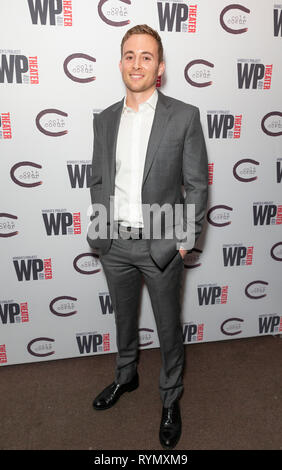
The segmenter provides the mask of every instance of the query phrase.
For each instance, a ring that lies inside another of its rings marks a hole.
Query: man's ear
[[[122,64],[120,59],[119,64],[119,69],[121,73],[122,68]]]
[[[158,69],[158,76],[162,75],[164,73],[165,69],[165,62],[163,61],[161,62],[160,63]]]

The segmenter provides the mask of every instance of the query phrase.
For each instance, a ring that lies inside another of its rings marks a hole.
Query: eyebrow
[[[142,51],[142,54],[148,54],[152,56],[153,58],[153,54],[151,52],[147,51]],[[122,55],[130,54],[128,53],[133,54],[134,54],[134,51],[127,51]]]

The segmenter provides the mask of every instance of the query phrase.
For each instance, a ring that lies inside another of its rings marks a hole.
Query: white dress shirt
[[[123,225],[134,227],[144,227],[142,211],[142,198],[141,194],[143,174],[146,154],[157,102],[159,96],[156,89],[146,102],[139,104],[139,109],[136,111],[126,105],[126,96],[124,102],[118,134],[117,142],[116,155],[115,197],[114,202],[114,220],[119,222]]]

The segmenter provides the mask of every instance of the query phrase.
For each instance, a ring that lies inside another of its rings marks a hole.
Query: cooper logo
[[[76,53],[68,56],[65,60],[63,65],[64,71],[68,78],[76,82],[81,83],[88,83],[93,81],[97,78],[95,76],[91,75],[93,71],[93,62],[97,62],[95,58],[89,55],[82,53]]]
[[[95,274],[101,271],[101,269],[98,255],[94,253],[82,253],[75,258],[73,262],[73,266],[76,271],[82,274],[90,275],[91,274]]]
[[[49,356],[55,354],[55,350],[52,350],[54,345],[52,344],[56,341],[54,339],[46,337],[40,337],[34,339],[28,343],[27,348],[28,352],[32,355],[38,357],[44,357]]]
[[[261,122],[261,127],[263,132],[269,136],[274,136],[272,137],[281,136],[282,134],[282,113],[278,111],[274,111],[269,113],[264,116]]]
[[[152,335],[153,332],[154,334],[154,330],[147,328],[140,328],[139,331],[139,347],[145,347],[150,345],[153,344]]]
[[[64,117],[64,118],[68,116],[68,114],[64,112],[57,109],[47,109],[42,111],[37,115],[36,120],[36,125],[39,131],[48,136],[55,137],[61,136],[66,134],[69,132],[66,130],[59,130],[66,126],[66,120],[62,118],[55,117],[54,115],[58,115]],[[46,117],[49,113],[51,116]],[[40,122],[43,117],[42,123]]]
[[[54,315],[63,317],[67,317],[73,315],[77,313],[77,310],[73,310],[75,309],[75,303],[77,300],[77,298],[69,296],[60,296],[55,298],[51,301],[49,306],[50,310]]]
[[[210,224],[216,227],[223,227],[228,225],[231,224],[230,218],[230,214],[226,211],[233,211],[233,208],[225,205],[216,205],[209,209],[207,213],[207,219]],[[222,212],[220,211],[223,210]]]
[[[240,34],[244,33],[248,31],[248,27],[240,28],[240,27],[246,24],[247,18],[244,13],[250,14],[250,10],[242,5],[238,4],[231,4],[223,9],[220,15],[220,24],[224,30],[231,34]],[[244,14],[240,13],[235,15],[234,14],[233,10],[238,10]],[[238,28],[234,28],[233,26],[239,26]]]
[[[131,5],[131,0],[118,0],[118,3],[116,2],[118,6],[114,7],[103,8],[104,4],[108,3],[110,0],[100,0],[98,7],[98,13],[101,19],[108,25],[117,27],[129,25],[130,21],[129,19],[125,19],[128,15],[128,11],[127,6],[122,6],[121,3],[128,5]]]
[[[201,59],[197,59],[192,61],[187,64],[184,71],[184,75],[187,82],[191,85],[195,87],[206,87],[212,85],[213,81],[208,81],[211,76],[210,68],[214,68],[214,64],[205,60]]]
[[[244,320],[240,318],[231,318],[226,320],[222,323],[222,324],[220,328],[222,333],[225,335],[232,336],[242,333],[241,326],[242,322],[244,322]]]
[[[185,262],[184,267],[188,269],[196,268],[200,266],[201,266],[200,257],[202,250],[195,248],[193,248],[190,253],[186,254],[185,258]]]
[[[13,182],[18,185],[24,187],[29,188],[38,186],[42,184],[42,181],[38,180],[40,176],[38,169],[42,169],[42,166],[33,162],[24,161],[16,164],[11,168],[10,172],[10,176]],[[31,168],[25,168],[29,166]]]
[[[279,242],[272,246],[270,253],[272,258],[276,261],[282,261],[282,242]]]
[[[18,234],[19,232],[15,230],[15,223],[14,221],[18,219],[18,217],[14,215],[7,213],[0,213],[0,237],[5,238],[14,236]]]
[[[258,176],[251,176],[249,175],[254,175],[256,172],[256,166],[261,164],[257,161],[252,159],[241,159],[234,165],[233,170],[233,175],[238,181],[243,182],[251,182],[256,180]],[[243,167],[239,168],[238,167],[242,165],[242,166]]]
[[[264,286],[268,285],[268,282],[266,282],[261,280],[257,280],[248,284],[245,289],[245,294],[248,298],[253,299],[260,299],[264,297],[266,297],[265,288]],[[262,286],[258,286],[258,284],[261,284]]]

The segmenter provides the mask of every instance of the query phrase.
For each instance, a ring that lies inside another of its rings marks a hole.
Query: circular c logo
[[[229,10],[231,10],[235,9],[240,10],[246,13],[250,13],[250,10],[247,8],[239,4],[231,4],[223,9],[220,15],[220,23],[223,29],[229,33],[234,34],[240,34],[244,33],[249,29],[247,28],[235,29],[231,28],[225,23],[224,16]]]
[[[269,117],[274,116],[278,116],[282,117],[282,113],[278,111],[274,111],[269,113],[264,116],[261,122],[261,127],[263,132],[268,135],[273,137],[280,136],[282,135],[282,130],[277,132],[273,132],[269,130],[265,127],[265,122]],[[282,128],[282,124],[280,124],[279,127]]]
[[[233,174],[235,178],[241,182],[249,182],[253,181],[257,179],[257,176],[252,177],[248,178],[244,178],[238,175],[237,170],[238,166],[245,163],[250,163],[254,165],[259,165],[260,163],[254,160],[250,159],[241,159],[234,165],[233,170]]]
[[[74,75],[69,71],[68,66],[68,65],[72,60],[77,59],[84,59],[92,62],[96,62],[95,58],[89,55],[82,53],[76,53],[68,56],[65,60],[63,66],[65,74],[72,80],[79,83],[86,83],[94,81],[97,77],[93,76],[85,78],[80,78]]]
[[[115,27],[125,26],[129,24],[130,22],[130,20],[117,21],[113,21],[109,19],[104,14],[102,9],[103,5],[109,0],[100,0],[99,4],[98,5],[98,12],[101,19],[107,24],[111,26],[117,26]],[[121,2],[126,4],[131,5],[131,0],[118,0]]]
[[[212,81],[202,82],[196,82],[190,78],[188,71],[190,70],[190,68],[197,64],[202,64],[212,68],[214,67],[214,64],[205,60],[201,59],[197,59],[192,61],[187,64],[184,71],[184,75],[187,82],[191,85],[197,87],[204,87],[212,85]]]

